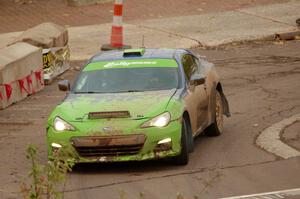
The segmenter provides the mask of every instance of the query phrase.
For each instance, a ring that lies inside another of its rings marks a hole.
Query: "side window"
[[[191,55],[187,54],[184,54],[182,58],[182,63],[184,70],[186,76],[189,81],[190,79],[193,74],[198,72],[197,64],[196,63],[194,59]]]

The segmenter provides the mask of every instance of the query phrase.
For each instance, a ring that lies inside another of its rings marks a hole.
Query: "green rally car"
[[[68,91],[66,98],[53,110],[48,119],[47,134],[48,155],[50,156],[57,150],[66,146],[71,147],[78,156],[76,162],[109,162],[132,161],[166,158],[172,158],[176,164],[187,164],[189,159],[189,152],[193,151],[193,138],[202,132],[213,137],[221,134],[223,127],[223,114],[230,116],[228,103],[223,91],[219,78],[213,65],[189,51],[184,49],[129,49],[131,50],[101,52],[90,59],[83,68],[72,87],[67,79],[59,82],[59,90]]]

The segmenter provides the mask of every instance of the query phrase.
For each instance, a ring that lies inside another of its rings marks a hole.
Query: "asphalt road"
[[[183,199],[206,198],[210,199],[240,195],[300,188],[300,157],[284,159],[276,155],[265,151],[255,144],[256,138],[265,128],[284,119],[300,113],[300,41],[293,41],[285,43],[257,43],[238,45],[229,45],[214,49],[194,49],[216,64],[217,69],[222,77],[224,90],[230,103],[232,117],[224,120],[224,133],[218,137],[210,137],[200,136],[195,141],[195,150],[190,156],[190,163],[186,166],[174,166],[168,161],[116,164],[91,164],[78,166],[68,176],[65,198],[114,199],[151,199],[155,198],[164,199]],[[39,147],[41,155],[41,161],[46,163],[45,128],[47,117],[53,107],[64,97],[64,93],[57,91],[56,81],[39,93],[0,112],[0,198],[21,198],[18,194],[20,183],[28,171],[29,164],[25,156],[25,148],[28,143],[34,143]],[[299,150],[300,135],[299,122],[295,122],[282,132],[283,141]],[[78,70],[70,70],[60,78],[74,79]],[[83,62],[76,62],[73,66],[80,66]]]

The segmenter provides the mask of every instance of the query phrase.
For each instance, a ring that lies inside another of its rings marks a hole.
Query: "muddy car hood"
[[[176,88],[171,90],[154,91],[136,92],[118,93],[96,94],[69,94],[65,100],[56,108],[55,112],[69,121],[81,121],[88,120],[88,114],[92,112],[102,112],[125,111],[129,111],[131,119],[135,119],[150,118],[156,116],[161,113],[165,110],[170,100],[176,91]]]

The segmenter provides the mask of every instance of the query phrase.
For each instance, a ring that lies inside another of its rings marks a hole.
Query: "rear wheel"
[[[218,136],[222,133],[223,129],[223,108],[221,95],[220,94],[218,90],[217,92],[216,90],[215,112],[214,110],[215,118],[214,123],[212,124],[206,129],[205,134],[209,136]]]
[[[175,157],[174,160],[174,162],[178,165],[186,165],[188,163],[189,159],[188,139],[188,132],[187,123],[186,119],[183,119],[181,133],[181,151],[180,155]]]

